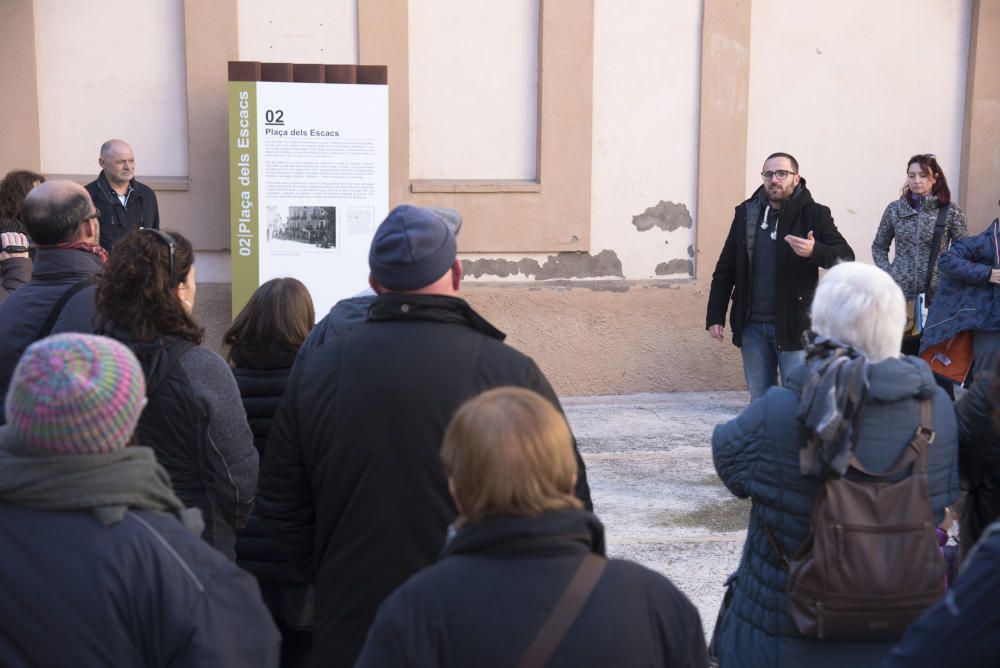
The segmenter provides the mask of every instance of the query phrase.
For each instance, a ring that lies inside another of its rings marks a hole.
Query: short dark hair
[[[194,262],[194,253],[191,243],[178,232],[165,233],[174,241],[174,272],[170,272],[170,247],[161,236],[140,228],[129,234],[117,243],[99,279],[96,297],[98,324],[102,327],[110,324],[123,329],[140,342],[149,342],[161,336],[175,336],[200,345],[205,331],[184,308],[176,292],[177,287],[187,279]]]
[[[273,279],[264,283],[255,291],[246,305],[223,336],[223,343],[231,347],[229,354],[231,361],[234,350],[241,349],[251,353],[262,354],[275,349],[281,349],[292,353],[297,352],[314,325],[315,313],[311,297],[306,287],[297,279],[287,277]]]
[[[950,203],[950,189],[943,171],[940,166],[935,156],[931,154],[918,154],[911,157],[906,164],[907,171],[912,164],[916,164],[920,165],[922,170],[935,179],[935,183],[932,187],[931,193],[938,201],[939,205],[946,206]],[[909,186],[907,182],[903,189],[903,195],[909,194]]]
[[[51,246],[73,241],[78,237],[79,227],[92,212],[91,208],[92,204],[89,195],[85,192],[74,192],[65,198],[45,197],[26,197],[21,210],[22,222],[33,241],[40,246]]]
[[[799,172],[799,165],[797,160],[791,154],[783,152],[775,152],[770,155],[765,159],[765,163],[773,158],[777,158],[781,157],[786,158],[791,162],[794,172],[797,173]]]

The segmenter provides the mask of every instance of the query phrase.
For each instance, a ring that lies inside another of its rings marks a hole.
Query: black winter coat
[[[438,452],[446,427],[460,404],[485,390],[504,385],[533,389],[559,407],[557,396],[533,360],[502,343],[503,335],[462,301],[455,297],[385,294],[374,300],[367,320],[345,335],[298,354],[281,407],[275,416],[262,467],[257,512],[290,551],[294,565],[316,586],[315,654],[332,666],[351,666],[360,651],[379,604],[408,577],[436,560],[455,512]],[[589,487],[579,454],[578,494],[589,506]]]
[[[266,668],[277,665],[279,637],[251,577],[201,541],[174,518],[159,512],[129,510],[121,521],[105,527],[90,512],[49,512],[0,505],[0,528],[4,554],[0,564],[0,665],[10,668],[37,666],[204,668]]]
[[[1000,518],[1000,433],[993,418],[994,407],[995,373],[983,372],[977,375],[971,388],[955,404],[959,435],[959,471],[964,484],[968,491],[961,519],[961,536],[963,553],[969,549],[980,537],[985,528]]]
[[[776,245],[775,262],[775,329],[778,346],[783,351],[794,351],[803,349],[801,334],[809,328],[809,314],[818,279],[818,268],[831,268],[837,261],[854,261],[854,252],[836,228],[829,208],[815,202],[807,188],[805,178],[800,183],[792,197],[782,203],[778,230],[781,241]],[[749,316],[751,304],[751,264],[753,260],[752,245],[767,199],[762,185],[750,198],[736,207],[733,221],[713,274],[707,309],[706,329],[716,324],[726,325],[726,310],[732,300],[729,318],[734,346],[741,347],[743,327]],[[809,232],[813,232],[815,241],[813,255],[808,258],[799,257],[783,239],[786,234],[806,238]]]
[[[255,351],[234,347],[231,356],[235,364],[233,372],[252,433],[255,447],[262,459],[274,414],[282,400],[296,352],[279,350]],[[243,530],[237,533],[236,551],[238,564],[262,580],[278,583],[305,584],[304,579],[293,567],[287,552],[266,530],[256,514],[252,514]]]
[[[461,529],[445,548],[440,562],[418,573],[391,595],[381,607],[359,662],[358,667],[421,666],[498,668],[516,665],[562,594],[583,557],[588,551],[604,556],[604,530],[598,519],[588,512],[567,510],[530,518],[493,518],[473,527]],[[641,666],[698,667],[707,665],[705,641],[698,613],[688,599],[665,577],[630,561],[611,559],[579,615],[546,665],[552,667],[618,667]]]
[[[133,190],[127,201],[127,208],[123,206],[102,171],[95,180],[86,185],[95,206],[100,213],[100,244],[110,252],[118,241],[140,227],[159,229],[158,203],[154,191],[144,184],[133,179],[130,184]]]
[[[103,267],[97,255],[82,250],[41,248],[37,252],[32,281],[14,292],[0,304],[0,397],[5,396],[15,367],[25,349],[38,338],[39,331],[57,303],[66,291],[84,280],[95,280]],[[93,333],[95,329],[94,285],[80,290],[62,310],[51,333],[66,332]],[[3,413],[3,407],[0,403],[0,417]]]

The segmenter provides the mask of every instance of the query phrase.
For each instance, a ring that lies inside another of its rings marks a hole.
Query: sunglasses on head
[[[171,279],[174,275],[175,263],[176,243],[173,238],[169,235],[156,229],[148,228],[140,228],[140,231],[148,232],[154,235],[169,248],[169,275]]]

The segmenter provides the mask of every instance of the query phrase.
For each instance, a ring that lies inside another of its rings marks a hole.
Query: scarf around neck
[[[806,476],[842,476],[846,471],[854,450],[870,384],[870,364],[865,356],[847,344],[808,331],[806,335],[806,366],[809,374],[803,385],[797,416],[804,427],[807,435],[800,453],[800,470]]]
[[[106,264],[108,260],[108,252],[102,246],[80,241],[82,242],[69,242],[52,246],[39,246],[45,248],[49,248],[79,250],[91,253],[97,256],[102,264]]]
[[[159,511],[174,515],[187,528],[199,536],[205,524],[198,509],[184,507],[172,490],[168,474],[157,462],[153,450],[146,447],[134,446],[103,454],[52,455],[28,453],[21,449],[5,429],[0,429],[0,503],[36,510],[53,511],[90,511],[105,527],[121,521],[128,509]]]

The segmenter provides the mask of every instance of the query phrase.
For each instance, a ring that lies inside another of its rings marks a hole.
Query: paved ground
[[[710,441],[713,426],[736,416],[750,401],[746,392],[718,392],[629,395],[563,398],[563,404],[586,464],[596,513],[606,526],[609,556],[629,558],[667,575],[693,602],[700,611],[706,635],[712,630],[726,579],[738,564],[746,527],[749,502],[734,498],[717,478],[712,463]]]

